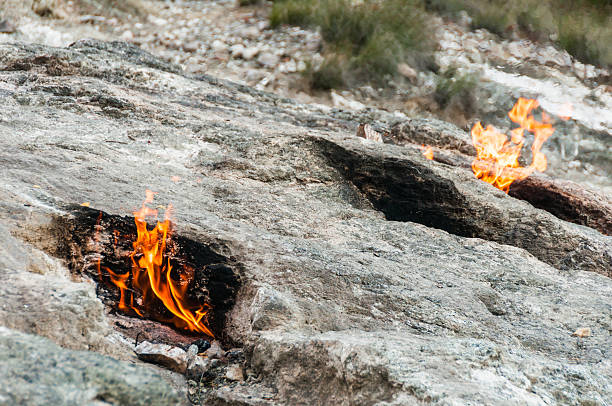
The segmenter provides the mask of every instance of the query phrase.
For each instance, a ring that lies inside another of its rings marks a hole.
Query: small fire
[[[427,146],[423,145],[421,147],[422,153],[425,158],[429,160],[433,160],[433,156],[434,156],[433,150],[431,146]]]
[[[472,164],[473,171],[477,178],[492,184],[507,193],[512,182],[518,179],[525,179],[536,170],[542,172],[547,168],[547,157],[540,151],[544,142],[553,134],[554,129],[550,123],[550,118],[546,113],[542,112],[542,121],[537,121],[531,113],[538,105],[537,100],[520,98],[508,114],[511,120],[520,126],[511,131],[510,137],[490,125],[484,129],[479,121],[474,125],[471,131],[473,144],[477,152],[477,157]],[[524,135],[525,131],[532,132],[535,136],[531,147],[532,155],[532,163],[524,168],[520,166],[518,160],[525,140]]]
[[[147,310],[160,301],[172,315],[170,319],[162,321],[171,323],[179,328],[214,336],[206,325],[210,305],[193,306],[188,304],[186,293],[189,283],[193,277],[193,269],[187,268],[180,272],[178,282],[171,277],[172,268],[169,258],[165,259],[167,242],[170,237],[170,218],[172,211],[172,206],[168,205],[163,222],[158,221],[155,227],[149,231],[146,221],[147,217],[157,217],[158,211],[146,206],[153,201],[154,195],[153,191],[147,190],[145,200],[139,210],[133,213],[137,230],[137,239],[132,243],[134,250],[130,256],[132,264],[132,271],[124,274],[116,273],[107,267],[102,267],[108,274],[113,284],[119,288],[120,294],[119,309],[127,313],[134,312],[142,317]],[[98,271],[101,277],[100,261],[98,261]],[[115,244],[118,237],[115,232]]]

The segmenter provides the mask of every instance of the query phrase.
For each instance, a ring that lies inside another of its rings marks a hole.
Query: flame
[[[492,184],[507,193],[512,182],[518,179],[525,179],[535,171],[543,172],[547,166],[546,156],[540,151],[544,142],[553,134],[554,129],[550,123],[550,118],[546,113],[542,112],[542,121],[537,121],[531,113],[538,105],[537,100],[520,98],[508,114],[509,118],[520,127],[511,130],[510,137],[489,125],[484,129],[479,121],[473,127],[471,131],[473,144],[477,152],[477,157],[472,164],[473,171],[477,178]],[[518,162],[525,139],[525,130],[534,134],[534,140],[531,147],[532,155],[532,163],[525,167],[521,167]]]
[[[422,153],[425,158],[429,160],[433,160],[433,156],[434,156],[433,150],[431,146],[427,146],[423,145],[421,147]]]
[[[208,313],[210,309],[210,305],[196,306],[189,306],[186,293],[189,283],[193,277],[194,269],[186,267],[180,274],[180,280],[175,281],[171,274],[173,269],[169,258],[165,259],[167,244],[170,234],[170,218],[172,211],[172,206],[168,205],[163,222],[158,221],[155,227],[149,231],[146,221],[147,217],[158,217],[158,211],[147,206],[154,199],[154,193],[147,189],[145,199],[140,210],[133,212],[137,231],[137,239],[132,244],[134,249],[130,256],[132,264],[132,269],[124,274],[119,274],[106,267],[101,267],[108,274],[111,281],[120,290],[119,310],[128,313],[132,311],[142,317],[145,311],[161,301],[165,307],[172,315],[171,319],[163,321],[172,323],[178,328],[206,334],[213,337],[212,333],[206,325]],[[100,261],[98,261],[98,271],[101,277]],[[118,236],[115,232],[115,244]]]

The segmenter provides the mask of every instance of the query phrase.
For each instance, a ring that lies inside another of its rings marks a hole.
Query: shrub
[[[238,0],[238,5],[241,6],[249,6],[259,4],[263,3],[262,2],[261,0]]]
[[[308,73],[313,85],[320,84],[323,88],[335,84],[356,81],[366,81],[383,82],[385,75],[396,75],[398,63],[408,60],[411,64],[419,66],[428,63],[433,49],[433,41],[429,23],[420,0],[363,0],[360,4],[350,0],[276,0],[270,16],[271,26],[285,24],[318,27],[325,45],[324,57],[326,61],[316,70]]]
[[[345,81],[343,73],[343,68],[344,64],[338,56],[331,56],[324,60],[320,67],[314,68],[311,63],[307,63],[307,67],[304,74],[308,84],[312,89],[326,90],[343,87],[345,85]]]
[[[543,40],[557,37],[557,44],[568,51],[571,55],[584,62],[607,66],[612,66],[612,48],[609,44],[612,40],[612,2],[608,0],[524,0],[518,1],[496,0],[481,1],[473,0],[423,0],[428,10],[455,17],[460,10],[466,11],[472,18],[472,28],[484,28],[502,37],[508,33],[507,28],[514,26],[535,39]]]
[[[448,106],[452,100],[464,100],[467,104],[473,97],[472,92],[476,85],[478,79],[474,74],[462,73],[455,67],[450,67],[438,76],[434,93],[434,99],[442,109]]]
[[[283,24],[302,26],[308,25],[312,16],[314,2],[307,0],[286,0],[284,1],[278,1],[274,3],[270,15],[270,25],[273,27],[277,27]]]

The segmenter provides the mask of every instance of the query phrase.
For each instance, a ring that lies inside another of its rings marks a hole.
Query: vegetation
[[[455,67],[451,67],[439,74],[434,93],[434,99],[438,104],[441,109],[446,108],[453,101],[459,101],[464,104],[472,104],[473,100],[473,93],[472,91],[476,85],[478,79],[474,74],[462,73]]]
[[[382,82],[386,76],[397,74],[397,64],[406,61],[417,67],[424,67],[431,59],[434,43],[428,31],[428,17],[420,0],[365,0],[358,2],[347,0],[276,0],[273,6],[270,17],[271,25],[276,26],[284,24],[319,27],[324,43],[324,62],[319,66],[311,66],[306,74],[313,87],[320,88],[336,87],[354,81],[367,81]]]
[[[507,36],[515,28],[536,40],[552,40],[576,58],[585,62],[608,67],[612,66],[612,0],[522,0],[518,1],[496,0],[424,0],[428,10],[455,17],[459,11],[465,10],[472,19],[472,28],[484,28],[502,37]]]
[[[473,29],[484,28],[500,36],[505,37],[517,30],[536,40],[553,41],[580,60],[602,66],[612,67],[612,0],[359,0],[275,0],[270,16],[271,26],[286,24],[319,28],[324,42],[324,62],[318,65],[311,64],[304,75],[312,87],[324,89],[346,85],[357,81],[384,82],[386,77],[396,75],[398,63],[403,62],[422,69],[433,65],[431,56],[434,48],[433,29],[428,13],[434,12],[455,18],[463,10],[471,17]],[[440,77],[438,94],[444,95],[448,78]],[[241,4],[251,4],[257,0],[240,0]]]
[[[74,0],[73,2],[74,6],[79,13],[84,14],[101,14],[109,16],[120,16],[125,14],[129,14],[139,16],[145,16],[147,13],[146,7],[142,0]],[[62,2],[52,2],[41,0],[34,0],[33,6],[38,3],[46,7],[56,7]],[[50,8],[50,13],[53,14],[53,12]]]
[[[238,4],[241,6],[248,6],[262,3],[262,0],[238,0]]]

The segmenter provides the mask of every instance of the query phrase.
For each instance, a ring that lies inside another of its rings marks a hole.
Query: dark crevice
[[[528,202],[535,207],[546,211],[563,220],[592,228],[606,235],[612,234],[612,201],[606,196],[595,192],[569,181],[554,179],[541,175],[532,175],[525,179],[515,181],[510,187],[509,195]],[[463,168],[471,174],[471,164],[475,156],[475,152],[468,134],[451,124],[436,119],[409,119],[393,126],[387,142],[414,150],[418,149],[421,144],[437,147],[434,154],[434,160],[449,165]]]
[[[492,185],[490,194],[480,188],[459,191],[455,183],[469,181],[459,168],[433,166],[418,155],[413,158],[386,154],[379,150],[371,150],[349,143],[345,146],[328,139],[316,137],[315,140],[321,153],[346,181],[352,183],[370,201],[374,208],[382,212],[389,221],[408,221],[443,230],[461,237],[479,238],[524,249],[540,260],[559,269],[578,269],[597,272],[612,277],[612,255],[605,237],[593,230],[574,228],[551,215],[547,215],[535,209],[527,207],[494,191]]]
[[[321,139],[323,145],[321,149],[337,169],[360,190],[364,193],[373,206],[384,214],[387,220],[396,221],[409,221],[444,230],[450,233],[466,237],[476,237],[477,233],[467,220],[468,214],[465,198],[455,187],[451,181],[440,177],[423,165],[418,165],[406,160],[388,157],[382,158],[360,154],[343,148],[334,143]]]
[[[120,296],[118,288],[111,282],[109,273],[104,271],[106,267],[118,274],[128,273],[133,265],[130,255],[133,250],[132,242],[136,240],[136,229],[133,217],[112,215],[96,210],[79,206],[68,207],[69,215],[55,218],[52,228],[58,239],[58,243],[56,255],[67,260],[73,273],[87,276],[97,282],[97,296],[114,312],[118,313],[120,322],[127,316],[140,319],[138,315],[132,312],[120,312],[117,308]],[[188,274],[187,269],[192,270],[187,290],[187,297],[192,304],[198,305],[209,304],[212,308],[208,321],[208,326],[218,340],[234,345],[224,330],[226,319],[236,300],[236,295],[241,284],[240,271],[241,265],[220,252],[229,252],[228,248],[218,241],[207,245],[173,232],[167,247],[168,255],[163,259],[172,265],[171,276],[175,282]],[[144,318],[162,322],[171,315],[160,301],[156,306],[143,313]],[[194,336],[194,334],[180,329],[175,329],[182,336]],[[140,328],[151,328],[149,323],[141,323]],[[101,275],[98,269],[98,258],[100,262]]]
[[[536,177],[530,177],[524,180],[515,182],[510,186],[509,195],[518,199],[527,201],[535,207],[546,211],[563,220],[595,229],[606,235],[612,235],[612,205],[607,197],[590,192],[570,182],[553,181]]]

